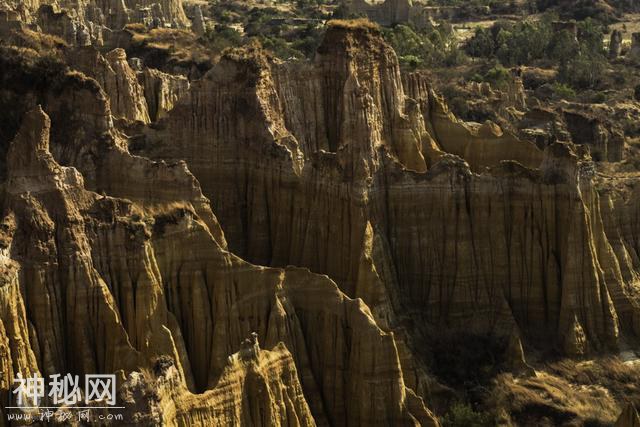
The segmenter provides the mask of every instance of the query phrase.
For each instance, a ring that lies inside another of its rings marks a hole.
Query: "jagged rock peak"
[[[260,350],[258,338],[258,334],[256,332],[252,332],[248,338],[244,340],[241,344],[240,357],[244,359],[254,359],[259,356]]]
[[[158,369],[157,363],[153,371],[135,372],[129,375],[122,388],[123,399],[127,404],[126,415],[137,418],[138,423],[146,425],[180,425],[222,427],[230,425],[315,426],[316,422],[303,393],[303,387],[300,382],[293,357],[284,344],[280,342],[271,349],[261,351],[260,355],[248,360],[234,356],[230,358],[216,386],[202,394],[192,394],[180,384],[178,372],[171,361]],[[166,410],[167,406],[174,410]]]
[[[220,61],[220,65],[209,71],[208,75],[214,75],[218,72],[224,70],[223,66],[234,64],[236,67],[240,67],[249,74],[247,76],[247,81],[251,83],[258,83],[255,79],[261,71],[267,70],[269,67],[270,54],[262,48],[259,42],[253,42],[243,47],[227,49],[223,54]]]
[[[324,54],[333,50],[341,50],[347,47],[354,47],[358,45],[372,49],[365,53],[374,54],[387,54],[392,53],[395,57],[395,52],[384,40],[379,27],[369,21],[357,19],[358,20],[333,20],[328,22],[327,27],[327,31],[323,40],[318,49],[318,53]]]
[[[347,21],[338,20],[329,22],[327,31],[314,59],[316,68],[323,76],[322,98],[328,113],[326,128],[330,147],[341,148],[346,145],[356,145],[356,150],[349,149],[356,156],[372,157],[370,153],[378,146],[385,146],[406,168],[420,172],[427,170],[425,156],[432,154],[427,147],[429,138],[418,104],[405,96],[398,58],[392,47],[385,42],[378,27],[366,21],[359,20]],[[358,158],[350,158],[349,163],[358,162]]]
[[[559,179],[566,179],[570,181],[575,179],[578,169],[578,161],[579,159],[569,144],[558,142],[548,146],[544,153],[544,158],[540,168],[548,178]]]
[[[155,121],[165,116],[188,91],[190,86],[189,80],[184,76],[168,74],[158,70],[149,68],[144,68],[138,75],[138,79],[143,87],[149,114],[151,120]]]
[[[37,107],[30,111],[24,116],[20,129],[17,134],[11,145],[7,156],[8,172],[9,178],[28,177],[47,171],[53,172],[56,165],[49,151],[49,134],[51,126],[51,120],[42,109],[39,104]]]

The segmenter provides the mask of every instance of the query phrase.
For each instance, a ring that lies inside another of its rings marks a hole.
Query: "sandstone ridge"
[[[192,426],[195,417],[206,426],[209,420],[252,421],[255,425],[289,425],[291,418],[304,425],[328,423],[346,424],[397,423],[437,422],[418,397],[405,386],[392,334],[380,330],[364,303],[347,298],[329,278],[301,269],[272,269],[250,265],[224,250],[211,234],[210,229],[188,204],[146,207],[128,200],[101,196],[85,189],[82,175],[73,167],[60,167],[49,151],[50,118],[38,107],[25,115],[21,129],[10,147],[4,207],[7,218],[18,217],[8,251],[11,262],[20,268],[29,309],[25,312],[16,307],[11,322],[17,325],[27,322],[34,327],[15,350],[11,345],[7,356],[24,364],[13,371],[51,373],[132,372],[163,356],[174,360],[174,383],[168,405],[176,405],[175,423]],[[232,389],[239,400],[248,394],[264,398],[245,410],[227,400]],[[256,331],[248,349],[242,340],[252,331]],[[321,350],[338,344],[343,351],[327,353]],[[266,380],[269,394],[260,394],[262,379]],[[212,389],[202,397],[187,397],[192,393]],[[344,372],[344,382],[334,383],[337,372]],[[257,348],[258,339],[274,353]],[[363,398],[372,394],[380,396],[372,400]],[[373,388],[367,378],[377,378]],[[122,393],[125,399],[128,390],[125,383]],[[296,402],[293,407],[285,406],[286,401]],[[54,337],[69,337],[62,343]]]
[[[128,418],[152,425],[392,425],[439,426],[434,411],[450,391],[437,382],[438,341],[447,336],[481,336],[503,343],[500,365],[514,383],[543,381],[529,355],[553,354],[577,358],[634,349],[640,332],[640,230],[639,177],[631,173],[605,177],[587,151],[574,142],[555,142],[542,149],[492,122],[473,124],[457,119],[423,73],[402,73],[396,55],[374,26],[339,21],[331,22],[313,61],[278,61],[257,44],[227,50],[202,79],[192,81],[128,60],[126,50],[66,45],[64,67],[47,67],[37,49],[3,48],[0,99],[15,110],[0,127],[2,195],[0,235],[0,395],[7,399],[14,375],[118,373],[118,392]],[[619,419],[638,419],[631,404]],[[598,142],[608,154],[612,137]]]

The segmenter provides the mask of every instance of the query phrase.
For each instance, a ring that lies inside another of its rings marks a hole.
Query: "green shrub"
[[[332,15],[332,19],[351,19],[359,17],[358,15],[351,12],[349,6],[345,3],[341,2],[338,7],[334,10]]]
[[[565,84],[559,83],[557,82],[553,84],[552,88],[555,96],[560,99],[571,100],[575,98],[576,94],[574,90],[570,87]]]
[[[565,30],[554,33],[546,50],[548,58],[556,62],[565,63],[579,53],[580,46],[574,37],[574,35],[568,31]]]
[[[475,82],[480,83],[484,81],[484,77],[480,74],[479,73],[475,73],[469,77],[468,80],[471,81]]]
[[[287,41],[282,38],[277,37],[273,36],[266,36],[262,37],[258,37],[261,43],[264,48],[270,51],[278,57],[285,60],[292,58],[299,58],[304,57],[303,53],[293,48]]]
[[[568,84],[575,88],[580,89],[592,88],[596,87],[602,82],[606,69],[606,61],[603,56],[595,55],[580,55],[569,60],[561,65],[559,69],[559,79],[563,82]]]
[[[467,53],[472,56],[498,60],[502,64],[506,66],[546,64],[550,61],[559,65],[559,77],[561,82],[576,89],[594,88],[601,84],[607,65],[603,41],[605,28],[595,20],[587,19],[577,24],[578,29],[577,38],[568,30],[554,32],[552,23],[555,17],[548,14],[538,21],[526,21],[519,23],[497,22],[489,29],[478,28],[465,47]]]
[[[498,58],[504,65],[511,66],[517,65],[530,64],[534,61],[547,57],[547,49],[551,41],[552,35],[550,24],[546,22],[538,22],[534,23],[525,21],[516,25],[510,30],[504,29],[500,29],[497,34],[495,51]]]
[[[441,420],[442,427],[489,427],[494,425],[494,421],[490,415],[484,412],[476,412],[470,405],[463,403],[455,403],[449,410],[445,416]]]
[[[464,52],[459,49],[457,40],[454,31],[450,26],[442,25],[421,30],[417,30],[408,25],[398,25],[383,29],[383,35],[385,39],[394,49],[400,58],[406,58],[400,62],[408,67],[421,66],[433,67],[442,66],[453,66],[458,65],[465,61]]]
[[[407,55],[403,56],[400,56],[399,59],[401,66],[414,70],[419,67],[422,63],[423,62],[421,59],[414,55]]]
[[[473,37],[469,39],[465,47],[466,52],[472,56],[490,59],[496,57],[505,65],[511,66],[515,65],[528,64],[546,57],[552,37],[552,33],[550,19],[544,19],[540,21],[526,21],[515,24],[510,22],[498,21],[489,29],[477,28]]]
[[[244,44],[244,39],[240,33],[232,27],[221,24],[217,24],[214,29],[209,29],[205,35],[205,40],[208,46],[214,50],[220,52],[229,47],[237,47]]]
[[[602,103],[606,102],[607,97],[606,97],[605,93],[601,92],[594,92],[590,99],[590,102],[593,103]]]
[[[511,74],[509,70],[504,67],[500,64],[498,64],[493,67],[487,71],[483,80],[488,82],[495,88],[500,88],[505,86],[511,78]]]
[[[503,66],[499,63],[496,64],[483,73],[475,72],[466,78],[469,81],[480,83],[488,83],[495,89],[504,89],[509,83],[512,80],[511,71]]]
[[[494,57],[495,51],[495,42],[492,34],[490,30],[478,26],[475,31],[474,35],[468,42],[465,49],[468,54],[474,57],[490,58]]]
[[[605,30],[604,26],[591,18],[587,18],[587,19],[578,23],[578,36],[581,52],[592,55],[604,55],[606,54],[603,41]]]

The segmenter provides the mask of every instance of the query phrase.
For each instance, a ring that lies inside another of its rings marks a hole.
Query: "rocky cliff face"
[[[174,366],[171,365],[141,373],[133,373],[123,386],[123,394],[131,405],[126,409],[130,419],[138,418],[142,422],[158,425],[199,426],[258,425],[284,425],[315,426],[316,424],[304,396],[292,356],[281,342],[271,351],[263,350],[255,345],[244,347],[230,357],[216,387],[200,395],[193,394],[184,387]]]
[[[638,413],[633,404],[629,403],[625,408],[623,412],[620,416],[616,422],[615,427],[634,427],[640,425],[640,417]]]
[[[182,0],[31,0],[27,1],[3,0],[0,4],[0,9],[9,11],[9,21],[39,26],[43,32],[59,36],[71,45],[84,46],[91,45],[102,46],[105,38],[109,38],[112,30],[120,30],[127,24],[142,24],[151,28],[165,27],[180,28],[190,27],[190,22],[186,16],[182,6]],[[12,22],[3,22],[2,26],[10,24]]]
[[[78,70],[94,78],[105,92],[110,101],[111,112],[114,117],[132,121],[150,122],[149,110],[146,102],[145,91],[138,81],[137,76],[127,62],[126,52],[122,49],[116,49],[103,55],[93,47],[85,47],[76,49],[69,54],[69,62]]]
[[[208,226],[187,206],[144,207],[84,190],[83,178],[75,168],[59,166],[48,151],[51,122],[40,108],[28,113],[7,157],[9,165],[5,209],[18,219],[8,252],[29,284],[25,292],[29,309],[24,320],[34,325],[26,347],[38,349],[34,357],[16,348],[15,360],[31,361],[26,369],[41,369],[44,375],[60,371],[77,373],[131,371],[160,355],[169,356],[175,361],[180,384],[194,391],[215,390],[203,403],[227,398],[227,387],[236,387],[237,397],[248,393],[236,379],[227,385],[230,368],[228,355],[240,348],[244,337],[254,330],[268,349],[283,341],[279,351],[285,353],[284,368],[248,366],[247,388],[261,387],[259,379],[272,374],[248,374],[257,370],[285,369],[266,383],[275,388],[285,375],[287,387],[295,386],[299,374],[306,396],[292,414],[264,414],[259,409],[285,403],[276,397],[258,402],[245,413],[227,401],[230,420],[267,415],[269,420],[254,420],[255,424],[286,423],[289,416],[311,423],[307,401],[317,419],[339,424],[360,424],[382,419],[390,423],[420,419],[432,420],[432,416],[417,397],[404,386],[393,336],[378,329],[366,305],[345,297],[330,279],[299,269],[278,270],[252,266],[224,251],[213,237]],[[198,408],[176,410],[180,419],[193,417]],[[321,350],[339,342],[345,351],[327,352]],[[297,368],[283,347],[292,349]],[[244,361],[246,351],[260,353],[257,349],[241,350],[240,359]],[[381,395],[370,401],[351,397]],[[372,388],[366,378],[374,377],[379,384]],[[334,382],[338,371],[345,381]],[[385,405],[372,404],[387,399]],[[215,410],[208,417],[217,417]]]
[[[504,370],[527,378],[537,374],[526,361],[530,351],[584,357],[633,347],[640,332],[638,193],[637,174],[603,175],[580,144],[557,142],[543,150],[489,122],[479,126],[456,119],[422,74],[402,75],[395,54],[373,27],[333,22],[313,62],[280,62],[256,45],[228,51],[201,80],[194,81],[128,63],[123,49],[102,53],[90,46],[66,48],[66,67],[48,67],[37,50],[3,49],[0,100],[16,109],[0,127],[0,146],[7,156],[2,168],[0,249],[0,397],[6,407],[13,374],[119,373],[119,397],[130,423],[182,425],[440,425],[428,407],[440,406],[448,391],[433,378],[438,340],[447,334],[490,337],[504,343]]]
[[[376,36],[374,30],[337,27],[330,29],[313,65],[297,66],[276,63],[252,50],[227,55],[168,116],[159,134],[152,136],[147,153],[157,157],[185,159],[215,207],[232,250],[257,263],[275,265],[303,265],[334,278],[348,295],[360,297],[382,313],[391,300],[415,314],[422,324],[467,327],[471,324],[480,331],[517,329],[540,343],[550,338],[574,352],[616,346],[620,329],[611,293],[624,284],[614,267],[607,267],[618,262],[604,232],[597,193],[592,182],[592,173],[566,145],[551,146],[545,153],[490,124],[475,129],[456,119],[420,76],[410,76],[403,85],[395,55]],[[638,305],[628,293],[616,292],[620,305]],[[446,151],[463,157],[467,163],[446,155]],[[367,232],[375,244],[366,248]],[[412,97],[405,96],[405,85]]]
[[[190,84],[188,79],[182,76],[176,76],[159,71],[155,69],[145,68],[141,73],[138,78],[144,89],[144,93],[151,121],[157,121],[166,115],[188,91]]]

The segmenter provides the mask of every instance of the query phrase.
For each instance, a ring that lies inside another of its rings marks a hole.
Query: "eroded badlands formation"
[[[577,358],[639,349],[640,319],[640,181],[635,174],[602,175],[585,146],[557,142],[542,149],[491,124],[475,125],[457,120],[423,74],[401,74],[395,53],[372,27],[333,22],[313,62],[280,62],[256,46],[228,51],[199,81],[145,67],[133,68],[124,49],[100,50],[100,43],[70,43],[63,48],[65,67],[46,66],[47,38],[11,38],[1,51],[0,99],[7,111],[0,133],[2,186],[0,344],[2,405],[6,407],[15,375],[117,373],[127,423],[153,425],[350,425],[440,425],[432,410],[442,411],[441,387],[429,371],[433,337],[463,332],[493,337],[506,345],[504,369],[515,374],[536,375],[524,358],[544,351]],[[73,18],[102,28],[132,22],[134,1],[113,2],[126,9],[91,20],[100,3],[87,1]],[[180,2],[158,2],[164,20],[185,24]],[[633,420],[634,408],[615,400],[607,417]],[[28,23],[40,2],[28,2],[16,8]]]

